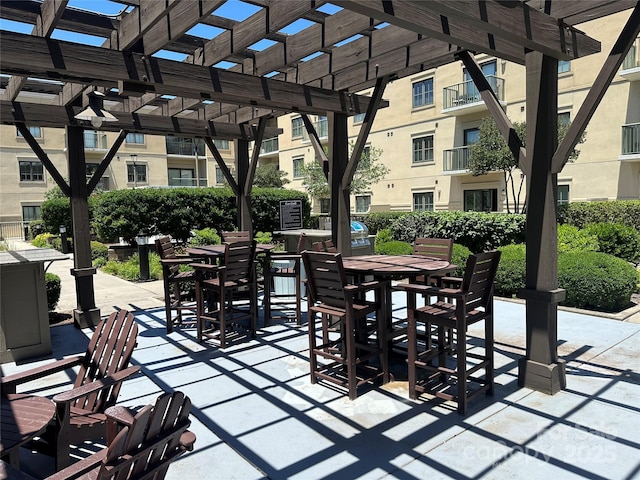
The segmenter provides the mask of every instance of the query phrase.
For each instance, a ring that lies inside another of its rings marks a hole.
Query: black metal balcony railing
[[[469,165],[470,149],[467,145],[446,150],[443,151],[443,171],[452,171],[467,170]]]
[[[167,154],[172,155],[186,155],[195,156],[193,155],[205,156],[205,145],[203,141],[199,139],[169,137],[165,137]]]
[[[260,154],[266,154],[276,152],[279,150],[278,137],[272,137],[274,138],[267,139],[263,141],[261,145]]]
[[[107,149],[107,137],[106,133],[102,133],[94,131],[90,131],[86,130],[88,131],[84,131],[84,145],[85,149]]]
[[[622,70],[627,70],[635,68],[640,67],[640,39],[639,37],[631,47],[623,62]]]
[[[443,108],[445,109],[464,106],[482,101],[480,93],[472,80],[445,87],[443,90]],[[494,76],[487,76],[486,78],[493,91],[497,96],[499,101],[504,101],[504,79]]]
[[[622,148],[621,153],[624,155],[636,154],[640,154],[640,123],[635,124],[625,125],[622,126]]]

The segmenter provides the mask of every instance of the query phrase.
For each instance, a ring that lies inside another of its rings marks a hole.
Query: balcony
[[[326,117],[324,117],[313,123],[313,125],[319,138],[324,139],[328,138],[328,123]],[[309,141],[309,136],[307,130],[303,128],[302,133],[303,141]]]
[[[460,83],[443,88],[443,108],[442,113],[447,113],[455,116],[468,114],[483,111],[487,109],[476,86],[472,80]],[[504,98],[504,79],[494,76],[487,76],[486,78],[493,91],[495,92],[501,104],[506,105]]]
[[[619,75],[630,81],[640,81],[640,38],[638,38],[631,47],[623,62]]]
[[[443,174],[464,174],[468,173],[468,169],[470,153],[470,148],[466,145],[461,147],[457,147],[443,151]]]
[[[171,137],[165,137],[166,143],[166,150],[168,155],[194,156],[196,155],[201,156],[205,156],[205,145],[203,141],[199,139]]]
[[[107,134],[105,133],[88,130],[84,130],[84,146],[86,150],[107,150]]]
[[[275,137],[264,140],[261,145],[260,154],[261,157],[277,157],[278,151],[279,153],[279,148],[278,137]]]
[[[640,123],[635,123],[637,124],[622,125],[622,142],[621,155],[617,158],[621,161],[640,161]]]

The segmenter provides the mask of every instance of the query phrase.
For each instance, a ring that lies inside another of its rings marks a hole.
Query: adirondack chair
[[[183,311],[191,311],[194,315],[196,310],[195,302],[185,302],[182,292],[184,286],[195,281],[195,271],[180,271],[180,266],[192,263],[197,260],[187,255],[177,255],[172,244],[170,237],[162,237],[155,241],[157,251],[160,257],[163,273],[164,294],[166,325],[167,333],[171,333],[174,326],[178,326],[183,323]],[[176,317],[172,316],[175,309]]]
[[[57,469],[62,468],[69,464],[70,444],[86,440],[94,440],[106,436],[106,421],[105,410],[115,404],[123,381],[139,371],[139,366],[128,367],[136,342],[138,329],[133,315],[124,309],[111,314],[108,319],[99,323],[83,356],[66,358],[37,368],[3,377],[0,381],[3,395],[16,393],[16,386],[80,365],[72,390],[55,395],[52,400],[56,403],[56,415],[43,437],[49,450],[54,449]]]
[[[107,480],[142,480],[149,479],[160,480],[164,479],[171,463],[187,451],[192,451],[196,436],[187,429],[190,425],[189,415],[191,406],[190,399],[180,392],[162,394],[153,405],[147,405],[135,414],[124,407],[111,407],[105,412],[108,419],[108,447],[50,476],[46,480],[92,479]]]

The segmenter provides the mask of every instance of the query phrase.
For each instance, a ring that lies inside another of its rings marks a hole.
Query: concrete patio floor
[[[555,478],[640,479],[640,325],[564,311],[558,313],[559,353],[567,362],[567,389],[551,396],[517,386],[517,360],[524,354],[524,305],[496,300],[496,389],[494,397],[483,397],[471,403],[469,416],[459,416],[452,404],[424,396],[418,401],[409,400],[401,363],[393,383],[362,390],[355,402],[324,384],[310,385],[308,370],[307,328],[281,322],[259,330],[256,339],[242,341],[224,350],[196,343],[193,329],[181,329],[166,335],[163,307],[140,308],[128,299],[112,297],[112,304],[134,311],[140,331],[132,363],[142,365],[142,374],[124,383],[119,402],[134,407],[153,402],[161,391],[182,390],[193,402],[191,430],[197,435],[195,450],[171,465],[167,479],[330,479],[519,478],[524,479]],[[84,350],[90,334],[68,325],[51,328],[55,359]],[[48,394],[63,390],[69,375],[27,384],[22,390]],[[51,474],[52,463],[23,449],[22,466],[37,475]],[[4,375],[48,361],[1,365]],[[404,293],[393,293],[394,315],[403,316]]]
[[[99,271],[94,277],[96,304],[106,316],[118,307],[134,311],[140,331],[132,363],[142,365],[142,374],[124,384],[119,398],[122,405],[139,406],[153,402],[162,391],[181,390],[193,401],[191,430],[197,434],[195,449],[170,466],[168,480],[233,479],[425,479],[533,479],[546,478],[640,479],[640,308],[607,318],[578,311],[558,310],[558,352],[567,362],[567,388],[552,397],[517,385],[517,361],[524,353],[525,331],[525,306],[519,303],[496,300],[496,389],[494,397],[482,397],[470,403],[470,414],[461,418],[453,404],[424,396],[416,402],[408,398],[405,367],[402,361],[394,363],[395,382],[362,390],[355,401],[324,385],[309,383],[307,328],[277,321],[265,329],[262,317],[257,338],[238,343],[223,351],[214,346],[197,344],[193,329],[180,329],[166,335],[161,281],[132,283]],[[78,330],[69,324],[51,327],[53,353],[48,359],[0,365],[3,376],[85,350],[91,331]],[[69,311],[75,307],[75,285],[69,269],[74,265],[71,259],[52,263],[48,270],[62,277],[62,294],[56,311]],[[71,376],[63,373],[26,385],[20,390],[49,395],[67,389]],[[22,466],[38,478],[54,472],[51,459],[21,449]],[[405,293],[393,293],[394,316],[404,317]],[[101,446],[87,443],[76,455],[85,456]],[[29,243],[14,242],[12,249],[31,248]],[[471,328],[471,336],[481,333]]]

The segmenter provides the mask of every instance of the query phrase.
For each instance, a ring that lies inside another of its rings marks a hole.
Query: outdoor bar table
[[[346,273],[355,277],[357,282],[363,281],[368,274],[378,280],[397,280],[407,278],[411,279],[421,275],[427,276],[436,274],[441,275],[452,272],[457,266],[447,261],[420,255],[370,255],[364,256],[343,257],[343,264]],[[389,282],[389,287],[385,289],[384,314],[388,333],[392,334],[392,289]],[[391,352],[391,340],[388,347]]]
[[[9,464],[15,468],[19,468],[19,447],[43,432],[55,415],[55,404],[49,398],[24,394],[11,394],[0,397],[0,457],[7,459]]]

